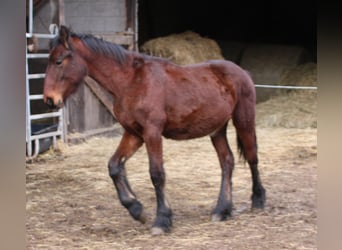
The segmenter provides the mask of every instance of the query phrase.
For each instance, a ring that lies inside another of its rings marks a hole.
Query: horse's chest
[[[137,121],[136,117],[135,116],[135,112],[127,107],[125,107],[121,104],[123,103],[116,103],[114,106],[114,112],[116,116],[117,120],[120,124],[123,127],[128,131],[140,134],[142,130],[141,127]]]

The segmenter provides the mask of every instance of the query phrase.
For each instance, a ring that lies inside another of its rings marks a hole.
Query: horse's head
[[[68,28],[62,25],[59,32],[59,36],[51,41],[51,46],[44,84],[44,102],[51,108],[58,108],[62,107],[66,98],[76,90],[78,86],[83,80],[87,74],[87,66],[84,60],[77,52],[75,48],[77,45],[72,40],[71,34]]]

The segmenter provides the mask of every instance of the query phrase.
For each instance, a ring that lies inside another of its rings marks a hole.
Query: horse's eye
[[[58,58],[55,63],[57,64],[55,65],[61,65],[63,61],[63,58]]]

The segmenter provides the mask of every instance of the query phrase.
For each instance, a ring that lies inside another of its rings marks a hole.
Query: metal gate
[[[29,62],[36,59],[44,58],[48,58],[49,54],[47,53],[28,53],[28,45],[26,42],[26,157],[30,159],[35,157],[42,151],[42,146],[46,147],[47,144],[49,148],[51,144],[55,149],[57,146],[57,138],[61,138],[64,142],[66,137],[63,119],[64,115],[64,109],[60,109],[59,111],[32,114],[32,101],[43,100],[43,94],[31,94],[31,88],[32,84],[35,84],[34,79],[41,79],[45,78],[45,73],[35,73],[33,74],[29,72]],[[26,39],[35,37],[37,39],[50,39],[55,37],[58,31],[56,24],[50,24],[50,33],[44,34],[34,33],[33,24],[33,13],[34,11],[33,0],[27,1],[28,17],[28,29],[26,35]],[[47,118],[55,118],[57,122],[47,127],[43,127],[37,132],[32,126],[38,121]],[[58,0],[59,12],[60,16],[64,16],[61,12],[64,8],[63,1]]]

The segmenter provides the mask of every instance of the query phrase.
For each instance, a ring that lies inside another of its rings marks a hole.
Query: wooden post
[[[64,5],[64,0],[58,0],[58,4],[59,16],[59,25],[58,23],[59,27],[61,25],[65,25],[65,20]]]
[[[117,120],[113,109],[113,99],[111,95],[99,85],[98,84],[96,81],[89,77],[86,77],[85,82],[86,84],[96,96],[104,105],[116,120]]]

